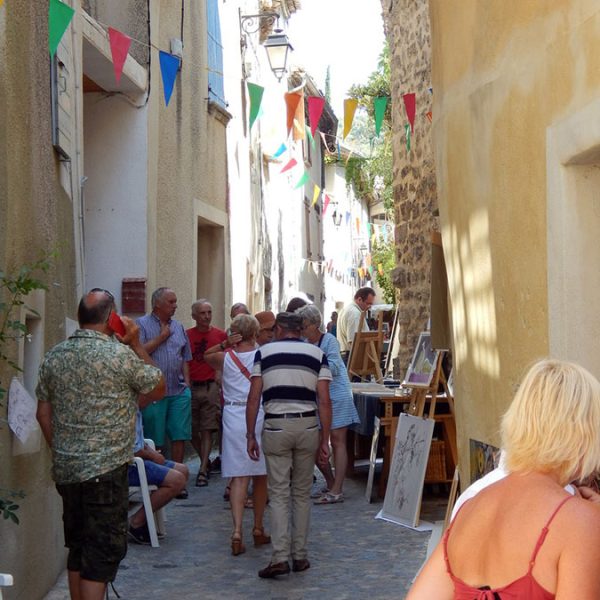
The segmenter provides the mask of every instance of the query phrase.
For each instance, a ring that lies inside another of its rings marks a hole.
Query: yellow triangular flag
[[[320,188],[320,187],[315,184],[314,187],[312,204],[310,205],[314,207],[320,194],[321,189]]]
[[[352,127],[355,112],[358,104],[358,100],[353,98],[344,100],[344,127],[343,138],[345,139]]]

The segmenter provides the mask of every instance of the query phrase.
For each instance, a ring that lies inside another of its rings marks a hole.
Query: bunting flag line
[[[343,139],[345,139],[351,130],[355,112],[358,104],[358,100],[353,98],[344,100],[344,122]]]
[[[324,197],[324,202],[322,214],[324,216],[328,207],[330,203],[330,199],[329,195],[325,194]]]
[[[317,96],[310,96],[307,101],[308,105],[309,120],[311,133],[313,137],[317,128],[324,108],[325,102],[325,98]]]
[[[285,93],[284,96],[285,101],[287,110],[287,135],[289,136],[293,126],[297,108],[300,102],[301,95],[297,93]]]
[[[360,232],[360,218],[357,217],[356,220],[356,229],[358,235]]]
[[[300,188],[304,186],[307,182],[309,178],[309,174],[307,170],[304,173],[293,189],[295,190]]]
[[[261,104],[264,91],[264,87],[258,85],[253,83],[248,82],[247,87],[250,98],[249,130],[251,129],[258,116]]]
[[[414,123],[416,111],[416,97],[415,93],[409,93],[403,95],[406,113],[410,124],[411,129],[411,133],[414,133]]]
[[[163,84],[163,88],[166,106],[168,106],[173,90],[175,81],[180,63],[179,58],[163,51],[159,51],[159,60]]]
[[[48,19],[49,41],[49,50],[51,58],[53,58],[59,44],[75,13],[74,9],[59,0],[50,0],[49,5]]]
[[[371,235],[372,227],[371,223],[367,223],[366,225],[367,231],[367,235],[370,239]]]
[[[315,184],[314,186],[313,193],[313,198],[311,206],[314,207],[317,201],[321,191],[320,187]]]
[[[375,128],[376,135],[379,136],[388,101],[388,96],[382,96],[374,99]]]
[[[283,142],[273,156],[273,158],[277,158],[283,154],[287,148],[286,144],[284,143]]]
[[[410,152],[411,146],[411,129],[409,123],[405,124],[405,128],[406,146],[407,152]]]
[[[351,213],[348,211],[346,211],[346,226],[348,226],[351,219]]]
[[[296,159],[293,158],[281,169],[280,174],[281,174],[291,169],[295,166],[297,165],[297,163]]]
[[[119,31],[109,26],[108,32],[112,58],[115,75],[116,83],[119,84],[124,65],[128,54],[131,43],[131,38]]]

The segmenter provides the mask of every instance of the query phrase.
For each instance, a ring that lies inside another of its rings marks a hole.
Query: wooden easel
[[[378,383],[383,382],[383,375],[380,363],[383,346],[383,312],[379,313],[377,330],[373,331],[362,331],[365,317],[365,311],[361,314],[358,331],[355,334],[349,355],[347,368],[349,377],[359,377],[363,380],[374,376]]]

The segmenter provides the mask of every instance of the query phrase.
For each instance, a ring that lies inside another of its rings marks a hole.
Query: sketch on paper
[[[382,517],[395,522],[412,527],[417,527],[419,519],[420,507],[422,492],[434,425],[434,420],[405,414],[401,414],[399,419],[396,440],[388,482],[382,512]]]

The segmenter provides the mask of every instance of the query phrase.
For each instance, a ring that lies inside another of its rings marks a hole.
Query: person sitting
[[[145,443],[141,413],[138,409],[136,417],[136,440],[134,448],[134,456],[143,458],[146,473],[147,483],[158,487],[158,489],[152,492],[150,497],[153,513],[163,507],[180,494],[185,489],[189,474],[188,467],[184,464],[166,460],[164,456]],[[136,543],[149,545],[151,543],[144,509],[143,506],[130,518],[128,536]],[[138,470],[135,465],[130,465],[128,469],[128,482],[130,486],[140,486]]]
[[[600,587],[600,509],[584,495],[572,496],[563,487],[570,482],[585,480],[600,470],[600,383],[587,370],[576,364],[558,360],[547,359],[536,362],[527,373],[502,421],[502,444],[507,475],[463,504],[407,596],[407,600],[436,599],[504,599],[597,598]]]

